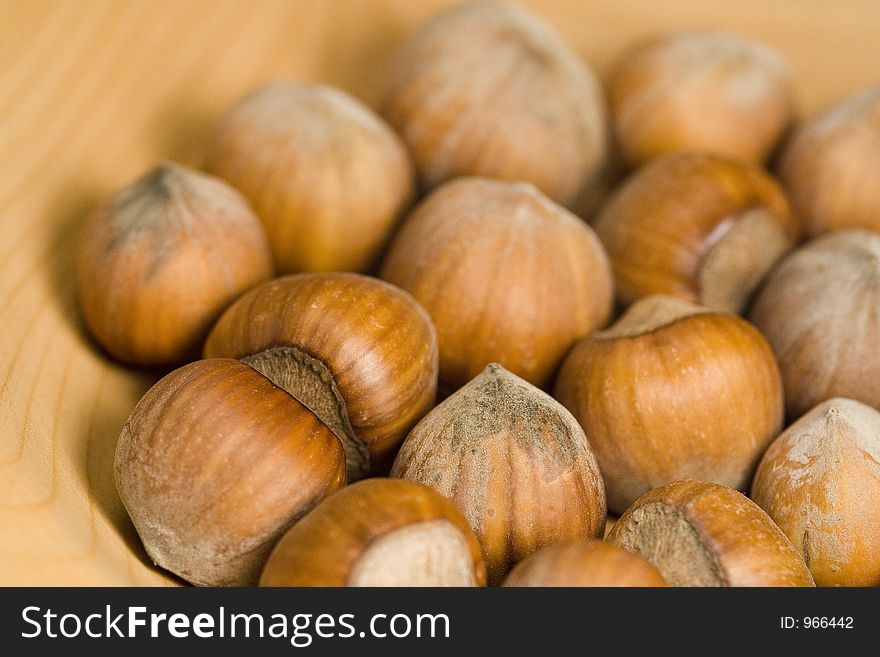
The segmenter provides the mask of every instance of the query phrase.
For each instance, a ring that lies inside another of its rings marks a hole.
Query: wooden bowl
[[[111,475],[117,434],[138,398],[161,373],[134,372],[110,361],[84,333],[73,293],[73,247],[83,218],[99,199],[164,157],[199,166],[204,142],[217,118],[229,104],[258,83],[281,78],[336,84],[373,105],[380,99],[382,68],[391,49],[412,26],[455,0],[364,0],[339,4],[322,0],[191,1],[149,0],[0,1],[0,332],[0,585],[114,585],[179,583],[149,563],[116,493]],[[793,65],[802,115],[809,116],[855,90],[876,82],[863,62],[873,56],[880,8],[874,0],[801,0],[797,3],[715,0],[527,0],[522,3],[545,17],[603,77],[625,49],[640,37],[683,27],[729,30],[771,44],[787,56]]]

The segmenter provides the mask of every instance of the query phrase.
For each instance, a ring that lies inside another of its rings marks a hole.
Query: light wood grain
[[[131,372],[107,360],[83,334],[72,285],[72,251],[79,224],[96,200],[164,157],[198,165],[204,140],[223,108],[255,84],[283,78],[338,84],[373,104],[380,98],[383,61],[408,28],[450,2],[401,0],[0,0],[0,409],[0,584],[172,584],[175,580],[150,567],[112,485],[112,461],[117,435],[131,408],[156,375]],[[806,115],[861,87],[877,82],[875,59],[880,4],[873,0],[824,1],[816,0],[559,0],[524,3],[545,17],[603,76],[625,48],[641,36],[673,28],[708,27],[736,31],[770,43],[788,56],[794,65],[802,108]]]

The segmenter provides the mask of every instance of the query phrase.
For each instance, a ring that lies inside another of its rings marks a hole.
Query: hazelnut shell
[[[593,539],[580,539],[552,545],[540,549],[527,557],[516,566],[504,582],[504,587],[666,587],[666,582],[654,566],[641,556],[623,549],[612,543]]]
[[[337,438],[312,412],[249,366],[233,360],[217,359],[196,362],[175,370],[152,387],[134,409],[119,438],[115,459],[115,480],[120,495],[152,561],[199,586],[254,585],[270,549],[287,528],[326,495],[344,484],[344,452]]]
[[[490,364],[481,374],[431,411],[408,435],[392,467],[392,476],[418,481],[449,497],[468,519],[483,548],[490,584],[500,584],[507,572],[518,561],[540,547],[573,538],[602,536],[606,517],[605,494],[599,467],[582,429],[568,411],[547,394],[495,364]]]
[[[759,168],[716,156],[700,153],[674,153],[656,159],[637,171],[623,183],[602,208],[594,226],[610,257],[619,301],[626,305],[647,294],[666,294],[729,312],[742,313],[756,289],[775,262],[798,241],[801,230],[781,189],[773,179]]]
[[[670,34],[644,42],[628,53],[611,76],[608,90],[615,137],[624,159],[632,166],[640,165],[657,156],[674,151],[705,151],[759,165],[768,159],[790,122],[793,109],[791,72],[785,60],[771,48],[726,34],[706,32],[686,32]]]
[[[603,93],[593,73],[546,24],[523,9],[510,3],[479,2],[463,4],[439,15],[414,34],[402,48],[393,64],[383,113],[410,147],[424,187],[428,190],[458,176],[477,176],[531,182],[559,203],[569,205],[600,170],[604,162],[607,145],[606,111]]]
[[[205,343],[205,357],[228,357],[242,359],[311,408],[338,435],[345,445],[349,480],[388,466],[405,434],[433,406],[437,384],[437,339],[429,315],[408,293],[384,281],[352,273],[313,273],[284,276],[259,286],[237,300],[218,321]]]
[[[230,302],[246,290],[271,277],[273,269],[268,244],[259,221],[243,196],[220,180],[173,163],[163,163],[110,197],[88,218],[82,230],[77,257],[77,278],[80,307],[88,330],[115,359],[139,365],[164,365],[176,363],[197,354],[211,325]]]
[[[579,342],[567,356],[556,383],[555,396],[569,409],[581,424],[595,452],[604,477],[610,510],[620,513],[639,496],[657,486],[685,478],[714,481],[742,489],[748,486],[762,452],[783,426],[783,393],[779,372],[770,347],[755,327],[737,316],[709,311],[671,297],[654,296],[641,299],[614,325]]]
[[[409,206],[415,191],[415,174],[405,146],[391,128],[368,108],[343,91],[331,87],[277,83],[257,89],[233,107],[223,119],[210,146],[206,169],[225,179],[245,194],[254,206],[267,231],[277,269],[281,273],[342,270],[365,271],[372,268],[402,212]]]
[[[328,498],[288,531],[275,547],[264,568],[260,580],[260,586],[480,586],[485,585],[485,571],[479,545],[463,516],[451,502],[427,487],[408,481],[389,479],[367,479],[348,486]]]
[[[803,555],[818,585],[823,586],[880,586],[880,440],[880,412],[856,401],[838,398],[823,402],[792,424],[767,450],[757,471],[752,490],[752,499],[763,508]]]
[[[770,275],[753,304],[749,318],[765,335],[778,360],[783,379],[787,410],[790,418],[798,417],[819,403],[833,397],[851,398],[880,409],[880,263],[880,235],[865,231],[839,231],[812,240],[786,257]]]
[[[455,389],[479,374],[487,364],[494,361],[536,385],[545,383],[573,342],[604,324],[610,315],[613,291],[607,256],[592,230],[582,221],[548,199],[531,185],[478,178],[462,178],[438,188],[413,210],[392,243],[381,270],[381,276],[410,292],[429,312],[438,331],[441,380]]]
[[[721,485],[702,481],[682,480],[652,490],[638,499],[612,527],[608,540],[643,556],[657,568],[670,586],[705,586],[746,587],[815,586],[811,574],[800,556],[782,532],[760,508],[741,493]]]

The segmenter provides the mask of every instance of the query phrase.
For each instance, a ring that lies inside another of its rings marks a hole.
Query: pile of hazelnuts
[[[145,394],[121,432],[115,459],[116,487],[152,561],[196,585],[415,585],[744,586],[880,585],[880,88],[864,91],[793,130],[793,81],[784,59],[764,46],[715,32],[670,34],[642,44],[624,58],[603,91],[588,66],[536,17],[513,5],[480,2],[450,9],[418,30],[396,55],[380,116],[338,88],[282,83],[259,88],[229,110],[209,144],[205,172],[166,162],[109,198],[86,223],[78,259],[79,296],[87,328],[110,356],[135,366],[175,368]],[[622,515],[605,536],[607,511]]]

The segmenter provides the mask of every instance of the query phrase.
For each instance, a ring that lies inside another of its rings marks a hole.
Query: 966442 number
[[[783,629],[854,629],[854,618],[849,616],[831,617],[812,617],[808,616],[798,618],[790,616],[782,616],[780,619],[780,627]]]

